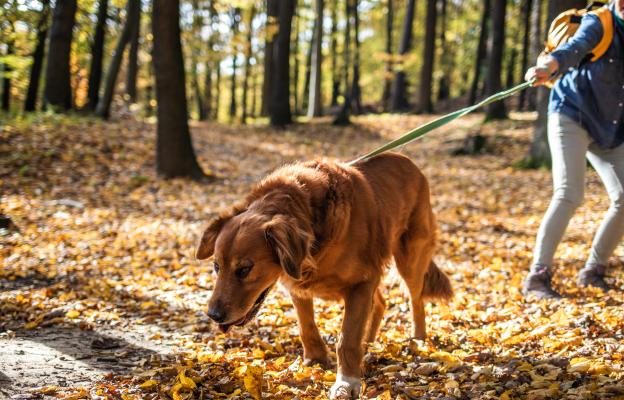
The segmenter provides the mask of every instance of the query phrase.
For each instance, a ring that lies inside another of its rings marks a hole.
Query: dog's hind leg
[[[424,279],[432,258],[435,244],[434,233],[430,232],[429,228],[433,226],[433,223],[429,224],[421,220],[417,221],[413,218],[409,228],[400,238],[397,242],[393,253],[396,265],[399,273],[405,282],[408,288],[410,296],[412,316],[412,334],[414,338],[421,339],[425,339],[426,335],[425,306],[423,297]]]
[[[300,334],[304,350],[304,364],[309,365],[319,364],[325,368],[329,368],[331,363],[326,345],[321,337],[317,326],[314,319],[313,299],[309,298],[302,298],[291,295],[292,300],[296,310],[300,330]]]
[[[376,337],[379,330],[380,325],[382,321],[384,312],[386,307],[386,303],[382,291],[383,286],[381,283],[377,288],[374,295],[373,300],[373,304],[371,318],[369,324],[366,342],[370,343],[374,342]]]

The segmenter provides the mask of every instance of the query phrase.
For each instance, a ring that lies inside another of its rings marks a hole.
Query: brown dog
[[[197,251],[197,259],[206,259],[214,254],[214,265],[217,278],[208,314],[225,332],[232,326],[245,324],[254,317],[273,285],[280,279],[290,293],[297,313],[306,362],[330,365],[328,353],[314,320],[313,297],[344,301],[345,313],[337,350],[338,373],[336,382],[330,390],[330,398],[358,396],[359,392],[364,343],[374,340],[381,322],[385,306],[381,285],[383,272],[393,259],[410,292],[414,337],[424,339],[426,335],[424,300],[433,298],[448,299],[453,295],[449,279],[432,261],[436,230],[426,178],[409,159],[399,154],[388,153],[350,166],[338,162],[318,161],[286,166],[275,171],[256,186],[243,203],[212,221],[204,233]]]

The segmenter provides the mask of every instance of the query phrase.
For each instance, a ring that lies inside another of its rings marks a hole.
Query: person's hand
[[[534,81],[533,86],[539,86],[543,85],[552,78],[553,74],[558,71],[559,65],[557,61],[554,57],[548,55],[546,56],[539,56],[536,66],[529,68],[525,75],[525,81]]]

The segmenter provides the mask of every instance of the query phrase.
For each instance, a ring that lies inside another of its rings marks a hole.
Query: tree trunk
[[[271,108],[271,93],[273,86],[272,80],[274,73],[273,71],[274,63],[275,43],[277,32],[279,28],[277,22],[279,10],[279,0],[267,0],[267,15],[266,32],[264,56],[264,74],[262,90],[262,97],[261,116],[269,116]]]
[[[388,111],[390,107],[390,100],[392,80],[392,72],[393,68],[392,57],[392,47],[393,23],[394,15],[393,0],[387,0],[386,32],[385,52],[386,62],[386,66],[384,80],[384,87],[382,97],[382,108],[384,111]]]
[[[237,66],[238,48],[236,44],[236,36],[238,32],[240,19],[241,9],[237,7],[232,10],[231,14],[232,50],[232,72],[230,84],[230,88],[231,96],[230,101],[229,116],[231,122],[235,119],[237,113],[236,90],[237,85],[236,82]]]
[[[411,48],[411,45],[413,33],[413,23],[416,6],[416,0],[408,0],[407,7],[403,23],[401,36],[398,53],[400,57],[396,70],[395,78],[392,86],[391,97],[391,111],[396,112],[404,111],[409,108],[408,95],[408,82],[404,70],[404,56],[408,53]]]
[[[354,4],[352,6],[352,11],[354,31],[353,39],[355,46],[353,65],[353,80],[351,88],[351,104],[354,114],[362,114],[363,110],[361,97],[360,76],[360,53],[359,26],[360,18],[359,20],[358,1],[354,0]]]
[[[249,115],[251,115],[254,119],[257,115],[257,101],[258,73],[252,71],[252,98],[251,109]]]
[[[357,0],[345,0],[345,20],[344,43],[343,50],[344,64],[343,68],[344,88],[344,100],[339,112],[338,113],[333,122],[334,125],[345,125],[350,124],[351,97],[352,93],[349,77],[349,71],[351,63],[350,53],[352,8],[353,8],[352,2]]]
[[[550,166],[552,162],[548,141],[547,134],[548,106],[549,100],[549,90],[543,87],[538,89],[537,102],[538,117],[535,123],[533,138],[528,154],[524,161],[525,165],[532,167]],[[549,25],[559,13],[571,8],[581,8],[586,6],[585,0],[550,0],[548,4],[548,16],[547,21]]]
[[[308,48],[306,59],[305,71],[304,76],[304,83],[301,98],[302,98],[301,105],[301,110],[300,114],[303,114],[303,110],[307,110],[309,106],[310,85],[311,79],[312,60],[314,48],[314,44],[316,39],[316,19],[313,25],[313,34],[312,39]]]
[[[521,71],[523,75],[528,68],[529,56],[530,41],[531,27],[531,19],[533,0],[524,0],[522,10],[523,21],[524,27],[523,42],[522,53],[522,62]],[[521,111],[525,108],[526,98],[528,90],[524,90],[519,94],[518,105],[518,110]]]
[[[293,96],[294,104],[293,110],[295,114],[299,114],[300,109],[299,104],[299,95],[298,97],[299,83],[300,68],[299,61],[299,52],[300,18],[295,15],[294,18],[295,22],[294,27],[294,32],[290,35],[293,37],[292,48],[291,56],[293,60],[293,68],[292,73],[291,86],[290,90]]]
[[[10,111],[10,102],[12,82],[11,81],[11,74],[13,69],[8,63],[4,63],[3,67],[3,83],[2,102],[1,106],[2,110],[6,111]],[[11,57],[14,53],[14,39],[10,39],[7,45],[6,55]]]
[[[52,16],[52,23],[50,31],[50,38],[47,63],[44,93],[44,105],[49,106],[55,111],[58,110],[63,111],[71,109],[73,106],[71,82],[70,81],[70,56],[75,20],[75,16],[77,9],[77,0],[56,0],[56,4]]]
[[[130,42],[130,48],[128,58],[128,64],[126,82],[126,91],[130,103],[137,103],[137,86],[138,64],[138,54],[140,33],[141,17],[141,0],[137,0],[135,4],[136,10],[134,11],[137,15],[134,25],[131,27]]]
[[[433,73],[435,57],[436,26],[437,16],[437,0],[427,0],[427,8],[424,51],[423,56],[423,66],[421,72],[421,78],[419,94],[419,113],[433,113],[432,95],[433,79]]]
[[[199,82],[198,64],[197,63],[196,56],[193,54],[191,57],[191,75],[192,83],[194,91],[194,97],[196,105],[197,111],[197,117],[200,122],[206,119],[205,108],[203,102],[203,94],[202,94]]]
[[[255,15],[255,7],[252,5],[249,11],[249,19],[247,27],[247,32],[245,52],[245,66],[243,87],[242,106],[242,123],[245,124],[248,117],[248,101],[249,81],[251,70],[252,46],[253,22]]]
[[[441,24],[440,35],[440,46],[442,53],[440,62],[441,64],[441,74],[438,83],[438,101],[440,101],[448,99],[450,95],[450,73],[453,69],[452,62],[452,53],[451,49],[447,48],[448,43],[446,39],[447,23],[447,11],[448,5],[447,0],[440,0],[440,20]]]
[[[332,21],[330,37],[331,41],[330,45],[331,59],[332,81],[331,107],[338,106],[338,99],[340,91],[340,79],[338,70],[337,37],[337,28],[338,20],[337,14],[338,2],[334,2],[332,8],[331,19]]]
[[[534,0],[531,16],[530,50],[530,60],[529,64],[534,64],[544,47],[544,38],[545,36],[542,31],[543,0]],[[528,110],[533,111],[537,109],[537,90],[526,91],[527,101],[527,106]]]
[[[486,85],[486,95],[490,96],[502,90],[502,84],[501,80],[505,37],[505,21],[507,4],[507,0],[493,0],[492,9],[492,34],[490,41],[488,55],[488,71]],[[498,101],[490,104],[486,108],[486,120],[504,119],[508,117],[504,101]]]
[[[322,114],[322,94],[321,90],[322,74],[322,53],[323,31],[323,18],[324,0],[316,0],[316,13],[314,37],[312,46],[313,48],[311,64],[311,80],[308,105],[307,116],[311,118],[321,116]]]
[[[213,85],[212,74],[214,62],[212,58],[214,53],[215,37],[215,22],[218,22],[218,17],[213,0],[209,1],[207,8],[208,10],[208,20],[210,28],[210,34],[208,40],[207,56],[205,60],[205,70],[204,93],[203,103],[204,105],[204,110],[203,114],[209,119],[213,118]]]
[[[30,76],[28,89],[24,107],[24,111],[35,111],[38,94],[41,75],[45,54],[45,45],[49,26],[50,0],[43,0],[41,14],[37,26],[37,43],[33,55],[33,62],[30,69]]]
[[[475,104],[482,74],[482,68],[483,62],[486,56],[488,36],[488,25],[490,17],[491,5],[491,0],[485,0],[484,2],[481,23],[480,33],[475,64],[474,74],[469,96],[469,105]]]
[[[139,16],[137,4],[141,0],[128,0],[126,7],[126,21],[121,33],[114,53],[111,58],[105,83],[104,92],[96,107],[95,114],[100,117],[106,119],[110,118],[110,109],[115,89],[116,83],[123,57],[124,51],[130,40],[132,30]]]
[[[108,0],[99,0],[98,13],[93,42],[91,46],[91,62],[88,83],[88,99],[86,109],[94,111],[99,100],[99,92],[101,84],[105,38],[106,30],[106,24],[108,16]]]
[[[221,64],[219,60],[215,66],[216,71],[215,94],[214,116],[213,117],[214,120],[218,120],[220,114],[221,92],[220,87],[221,89]]]
[[[272,85],[270,121],[272,126],[282,126],[292,122],[292,117],[290,103],[290,80],[289,73],[291,25],[294,13],[295,5],[295,0],[279,0],[279,7],[278,22],[279,26],[274,51],[274,59]]]
[[[200,179],[205,176],[195,157],[187,120],[188,116],[187,109],[184,65],[180,40],[179,11],[179,0],[153,0],[152,31],[154,41],[153,52],[153,58],[155,73],[158,110],[157,143],[157,172],[166,178],[181,177],[188,177]]]
[[[507,66],[506,84],[505,84],[507,88],[511,88],[511,87],[515,86],[515,70],[517,59],[517,51],[514,47],[511,51],[510,60]]]

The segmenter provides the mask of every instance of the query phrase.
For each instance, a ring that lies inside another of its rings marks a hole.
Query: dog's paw
[[[327,356],[325,357],[305,358],[303,362],[304,367],[305,366],[313,366],[318,364],[321,368],[325,369],[329,369],[333,366],[332,365],[331,359]]]
[[[355,399],[359,398],[361,387],[361,382],[360,378],[356,377],[351,377],[343,376],[339,373],[334,384],[331,388],[329,392],[329,397],[331,400],[346,399]]]

